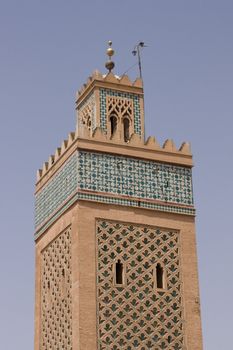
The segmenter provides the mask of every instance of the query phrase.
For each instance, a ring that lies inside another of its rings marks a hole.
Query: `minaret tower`
[[[35,350],[161,350],[202,350],[202,342],[195,234],[195,210],[193,202],[192,177],[192,157],[188,143],[184,143],[178,150],[172,140],[166,140],[162,148],[152,136],[145,140],[144,120],[143,86],[140,78],[132,82],[126,75],[118,76],[112,73],[114,67],[112,43],[109,41],[107,69],[107,75],[95,71],[77,94],[76,106],[77,114],[76,132],[70,133],[68,137],[38,172],[36,186],[35,234],[36,256],[35,346]]]

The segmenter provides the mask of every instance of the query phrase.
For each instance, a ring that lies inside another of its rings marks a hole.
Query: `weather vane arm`
[[[144,42],[139,42],[136,46],[135,44],[134,51],[133,49],[132,53],[135,57],[136,55],[138,59],[139,75],[142,80],[142,71],[141,56],[140,52],[141,48],[147,47],[146,46]]]

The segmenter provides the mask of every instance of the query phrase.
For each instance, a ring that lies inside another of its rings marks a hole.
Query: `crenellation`
[[[42,175],[42,169],[38,169],[36,175],[36,180],[39,181]]]
[[[54,158],[55,156],[55,160],[56,162],[59,158],[61,153],[61,149],[62,148],[58,147],[55,152]]]
[[[126,75],[119,76],[112,74],[114,73],[109,73],[105,75],[103,75],[98,71],[94,71],[92,75],[87,80],[78,91],[76,97],[79,98],[88,88],[93,82],[94,81],[110,83],[123,86],[127,86],[139,88],[143,87],[142,79],[138,78],[133,81],[131,81],[129,77]]]
[[[149,136],[146,141],[143,141],[137,133],[133,133],[129,140],[123,144],[126,147],[138,147],[157,151],[164,152],[172,154],[178,154],[191,155],[190,144],[186,142],[182,143],[179,149],[176,146],[173,140],[169,139],[166,139],[162,146],[158,142],[154,136]],[[91,138],[89,134],[85,135],[90,139],[92,138],[97,141],[115,144],[122,144],[122,140],[117,133],[112,136],[109,140],[103,130],[98,126],[94,131],[94,132]]]
[[[151,136],[149,136],[145,143],[145,146],[152,149],[160,149],[160,146],[155,137]]]
[[[54,155],[52,155],[49,157],[48,164],[48,168],[50,168],[54,163]]]
[[[43,174],[45,174],[47,172],[48,168],[48,162],[44,162],[42,169]]]
[[[143,86],[142,79],[140,78],[136,78],[134,82],[133,81],[133,86],[140,88],[144,87]]]
[[[131,137],[127,142],[127,145],[139,147],[142,146],[140,147],[144,147],[145,143],[144,145],[144,142],[140,136],[141,135],[139,135],[135,133],[133,133]]]
[[[67,140],[63,140],[62,144],[61,145],[61,155],[64,153],[67,147],[68,141]]]
[[[68,139],[63,141],[61,145],[61,147],[59,147],[56,149],[55,154],[50,156],[48,162],[45,162],[43,165],[42,169],[39,169],[37,172],[37,177],[36,175],[37,183],[51,168],[64,154],[67,150],[73,143],[76,137],[76,136],[75,132],[70,132],[68,136]]]
[[[174,141],[171,139],[166,139],[162,147],[163,147],[164,150],[172,152],[177,152],[177,151]]]
[[[75,132],[71,132],[68,137],[68,140],[63,140],[61,147],[56,148],[55,154],[50,156],[48,161],[44,163],[42,168],[37,171],[36,178],[38,182],[63,155],[66,151],[73,143],[74,141],[78,141],[83,139],[88,140],[94,139],[93,140],[107,144],[119,145],[122,144],[121,138],[117,133],[109,140],[104,132],[100,127],[96,127],[91,137],[89,132],[85,129],[83,130],[82,137],[78,137]],[[124,145],[126,147],[133,147],[140,148],[145,150],[152,150],[156,151],[169,153],[171,156],[181,154],[179,155],[191,156],[190,143],[183,142],[179,149],[177,149],[175,143],[170,139],[165,140],[162,148],[157,141],[154,136],[149,136],[145,143],[138,134],[133,133],[131,137]]]
[[[193,154],[191,152],[191,147],[190,143],[186,142],[183,142],[180,148],[179,149],[180,152],[184,154],[189,154],[189,155]]]
[[[75,138],[75,132],[70,132],[68,135],[68,142],[67,147],[69,147],[73,142]]]
[[[133,84],[129,78],[128,75],[124,75],[122,76],[121,76],[119,80],[121,84],[126,85],[132,85]]]
[[[107,139],[107,137],[105,133],[102,128],[98,127],[96,127],[93,133],[93,138],[95,138],[101,141],[107,141],[105,142],[109,141]]]

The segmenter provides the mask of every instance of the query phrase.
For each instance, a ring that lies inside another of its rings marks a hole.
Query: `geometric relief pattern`
[[[119,117],[123,117],[126,116],[130,117],[131,120],[133,120],[133,105],[132,100],[123,98],[119,98],[110,96],[108,96],[107,100],[107,104],[108,116],[115,115]]]
[[[79,154],[79,189],[89,190],[97,192],[109,193],[131,197],[156,200],[186,205],[193,205],[192,182],[192,176],[190,168],[173,165],[158,163],[151,161],[144,160],[121,156],[117,156],[109,154],[88,152],[81,151]]]
[[[141,135],[141,116],[140,109],[139,96],[138,94],[126,93],[121,92],[112,90],[110,89],[100,89],[100,126],[106,133],[107,129],[107,113],[108,115],[107,102],[111,97],[115,97],[118,98],[115,102],[118,100],[122,99],[122,104],[129,103],[129,101],[132,109],[133,105],[133,111],[131,110],[130,116],[134,115],[133,116],[134,124],[134,133]]]
[[[62,233],[43,250],[41,256],[41,337],[40,350],[59,350],[63,349],[68,350],[72,350],[72,329],[71,286],[71,228],[68,228]]]
[[[96,114],[95,97],[94,93],[90,94],[89,94],[79,107],[78,114],[78,118],[79,124],[78,124],[80,128],[85,127],[86,127],[90,130],[94,130],[96,127]]]
[[[184,349],[184,320],[181,293],[181,273],[179,243],[179,234],[176,230],[163,229],[154,227],[100,220],[97,220],[97,297],[98,350],[130,350],[136,349],[145,350],[152,349],[156,350],[165,349]],[[156,289],[154,271],[157,263],[163,264],[166,277],[166,289]],[[114,265],[119,258],[122,262],[125,270],[125,282],[123,286],[114,285]]]
[[[43,188],[36,194],[35,199],[35,226],[37,227],[45,221],[64,201],[76,190],[77,186],[77,162],[78,156],[76,151],[65,163],[61,168]]]

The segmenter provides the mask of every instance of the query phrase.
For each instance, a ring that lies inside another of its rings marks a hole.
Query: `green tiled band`
[[[144,199],[149,199],[175,203],[185,205],[193,205],[191,169],[179,166],[163,164],[150,161],[121,156],[117,156],[103,153],[85,152],[79,152],[78,171],[78,184],[79,188],[93,191],[123,195]]]
[[[37,227],[57,209],[77,188],[77,167],[78,155],[76,151],[66,162],[63,166],[49,182],[45,185],[43,189],[36,194],[35,199],[35,226]]]
[[[180,207],[172,205],[165,205],[161,204],[142,201],[131,200],[122,198],[113,197],[97,195],[90,193],[77,192],[68,202],[64,204],[64,206],[57,211],[41,228],[36,231],[35,236],[35,240],[54,222],[70,207],[78,200],[82,200],[98,202],[100,203],[118,205],[132,207],[142,208],[161,211],[178,214],[182,214],[194,216],[195,214],[195,208]]]
[[[35,213],[35,225],[37,229],[53,215],[72,196],[79,190],[84,191],[98,192],[94,195],[90,194],[90,200],[130,206],[137,206],[140,199],[140,206],[145,208],[175,212],[186,213],[189,215],[194,215],[194,210],[183,206],[193,206],[191,169],[184,167],[159,163],[145,160],[107,154],[82,151],[78,152],[76,151],[66,162],[63,166],[43,188],[36,194]],[[155,200],[166,203],[164,204],[154,204]]]
[[[100,202],[108,204],[122,205],[124,206],[139,207],[149,209],[162,211],[181,214],[191,215],[195,215],[195,209],[193,208],[181,207],[169,205],[166,205],[154,203],[142,201],[128,200],[129,199],[120,198],[105,196],[97,195],[89,193],[78,193],[78,199],[81,200],[87,200]]]

